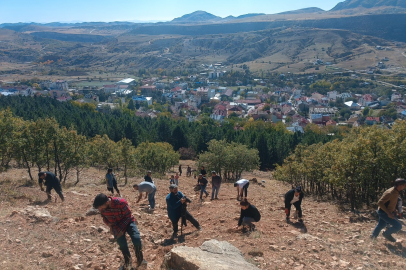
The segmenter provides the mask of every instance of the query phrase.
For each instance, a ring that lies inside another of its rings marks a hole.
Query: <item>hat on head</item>
[[[212,173],[216,174],[216,171],[212,171],[211,173],[214,174]]]
[[[199,174],[199,176],[204,176],[201,174]]]
[[[179,187],[175,184],[171,184],[169,187],[170,191],[171,190]]]
[[[147,170],[147,173],[151,173],[150,169],[148,172]]]
[[[297,186],[295,190],[295,191],[300,193],[302,188],[300,187],[302,186]]]

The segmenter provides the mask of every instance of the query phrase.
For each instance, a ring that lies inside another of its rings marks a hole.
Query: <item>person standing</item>
[[[172,238],[176,237],[178,232],[178,220],[182,217],[182,224],[186,225],[186,220],[190,221],[198,230],[202,230],[202,229],[199,223],[186,209],[186,205],[188,200],[178,189],[177,185],[171,184],[169,188],[170,193],[166,196],[167,210],[168,216],[172,223],[173,229]],[[182,212],[183,209],[183,213]],[[183,214],[183,218],[182,215]]]
[[[212,193],[211,200],[216,199],[217,201],[218,197],[218,193],[221,185],[222,180],[220,176],[217,175],[215,171],[212,171],[212,183],[211,181],[212,187]]]
[[[252,223],[255,222],[259,222],[261,218],[261,216],[258,210],[254,205],[250,204],[246,198],[245,198],[240,202],[241,212],[240,217],[238,223],[238,224],[235,229],[238,229],[239,226],[243,225],[243,231],[244,231],[246,225],[248,227],[249,231],[254,231],[256,226]]]
[[[47,195],[48,200],[51,200],[52,196],[51,195],[51,190],[54,189],[57,194],[58,194],[62,201],[63,203],[64,199],[64,196],[62,192],[62,188],[60,182],[60,181],[56,176],[56,175],[48,171],[44,172],[39,172],[38,174],[39,180],[39,184],[41,191],[44,191],[43,184],[43,180],[45,180],[44,186],[45,185],[46,186],[46,190],[45,191]]]
[[[170,182],[170,184],[175,184],[175,182],[174,175],[171,175]]]
[[[154,211],[155,209],[155,199],[156,187],[153,183],[147,182],[144,181],[139,184],[134,184],[133,187],[134,190],[138,190],[139,191],[139,195],[137,200],[136,203],[139,203],[142,197],[142,193],[145,192],[148,194],[149,208],[148,210],[150,211]]]
[[[303,223],[302,216],[302,212],[301,205],[304,195],[301,189],[301,186],[298,186],[294,189],[292,189],[285,194],[285,199],[284,204],[285,202],[285,207],[286,221],[290,223],[290,216],[291,206],[294,205],[298,214],[299,222]]]
[[[207,198],[207,196],[210,194],[206,191],[207,183],[208,185],[208,181],[205,177],[204,178],[202,174],[199,174],[198,181],[198,185],[200,185],[200,200],[202,200],[202,196],[204,192],[205,193]]]
[[[392,225],[382,234],[388,241],[396,242],[396,239],[391,235],[401,230],[402,226],[400,222],[395,218],[394,212],[398,203],[398,200],[400,192],[401,191],[406,188],[406,180],[402,178],[396,179],[393,187],[385,191],[382,196],[378,202],[378,208],[377,212],[379,217],[379,221],[377,225],[372,233],[371,238],[376,239],[379,235],[380,231],[388,224]]]
[[[204,167],[205,166],[201,166],[200,174],[204,175],[202,176],[205,177],[206,177],[207,173]]]
[[[147,171],[147,175],[144,176],[144,181],[147,182],[154,183],[151,177],[152,174],[151,171]],[[145,199],[147,199],[148,193],[145,194]]]
[[[179,177],[178,173],[175,173],[174,180],[175,180],[174,184],[179,185]]]
[[[117,185],[117,181],[112,168],[109,168],[106,175],[107,190],[110,191],[114,196],[114,192],[113,187],[117,192],[119,197],[121,197],[120,192],[118,189]]]
[[[192,172],[191,168],[188,164],[187,169],[187,176],[190,177],[191,176],[191,172]]]
[[[182,173],[182,168],[180,164],[179,166],[179,174],[181,177]]]
[[[130,237],[133,244],[137,261],[137,267],[148,264],[143,258],[141,236],[135,223],[135,219],[132,214],[127,202],[125,199],[116,197],[111,197],[104,194],[99,194],[94,198],[93,207],[99,210],[104,222],[110,229],[110,230],[118,244],[121,251],[124,257],[124,265],[123,269],[128,270],[132,269],[131,256],[125,234],[126,232]]]
[[[237,187],[237,200],[243,199],[243,192],[245,192],[245,198],[247,198],[247,190],[249,186],[249,180],[245,179],[240,179],[234,183],[234,187]]]

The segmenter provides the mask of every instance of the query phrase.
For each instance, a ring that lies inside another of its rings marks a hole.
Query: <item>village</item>
[[[374,125],[391,126],[396,119],[406,117],[406,99],[401,90],[393,89],[391,96],[379,96],[373,93],[359,94],[350,91],[340,92],[336,90],[328,91],[324,95],[316,91],[307,94],[299,88],[289,86],[289,79],[284,78],[291,74],[279,74],[282,84],[275,85],[267,79],[254,79],[249,83],[244,85],[242,81],[236,80],[233,86],[223,86],[218,79],[226,75],[226,71],[219,71],[215,68],[208,72],[187,76],[178,76],[170,78],[166,76],[134,79],[135,78],[125,78],[119,81],[101,82],[96,86],[89,84],[78,88],[76,83],[63,80],[47,81],[38,81],[38,83],[27,83],[3,82],[0,86],[0,96],[42,96],[52,98],[62,102],[73,100],[80,103],[93,103],[99,112],[105,113],[120,107],[126,107],[134,110],[137,116],[154,118],[163,113],[170,114],[174,117],[185,117],[191,122],[205,116],[219,122],[229,118],[251,121],[257,120],[275,123],[281,122],[292,132],[304,132],[306,126],[310,123],[326,126],[334,126],[341,125],[355,127],[366,125]],[[317,83],[316,76],[307,76],[307,80]],[[364,85],[370,84],[364,81]],[[352,74],[352,78],[357,76]]]

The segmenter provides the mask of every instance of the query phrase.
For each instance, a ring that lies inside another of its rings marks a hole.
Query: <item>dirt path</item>
[[[258,172],[242,176],[249,179],[256,177],[260,182],[265,180],[265,188],[252,183],[248,190],[248,197],[262,214],[262,219],[257,225],[257,230],[249,235],[231,229],[237,225],[240,209],[236,200],[236,192],[231,182],[223,184],[220,190],[219,200],[212,201],[205,199],[201,204],[193,190],[194,179],[181,176],[180,181],[180,190],[193,200],[188,209],[202,225],[203,231],[199,232],[189,224],[185,230],[184,240],[180,239],[173,242],[169,240],[172,230],[166,214],[165,198],[169,180],[156,180],[158,191],[156,195],[157,209],[154,214],[148,214],[142,211],[147,205],[147,200],[141,205],[135,205],[136,193],[131,190],[129,185],[120,188],[122,196],[127,199],[138,222],[138,227],[142,235],[145,257],[149,264],[148,269],[160,269],[164,254],[177,245],[200,246],[205,240],[214,239],[229,241],[243,252],[248,261],[255,264],[262,269],[395,269],[404,269],[406,250],[401,243],[389,244],[380,236],[377,241],[372,241],[368,238],[377,222],[369,215],[354,216],[350,213],[339,212],[335,204],[305,197],[303,205],[306,228],[286,223],[284,219],[283,195],[290,188],[282,183],[270,180],[270,173]],[[104,172],[91,169],[83,175],[81,186],[64,190],[67,198],[65,204],[55,203],[43,205],[54,218],[46,222],[39,222],[13,211],[28,207],[30,199],[40,204],[47,197],[36,187],[18,187],[15,194],[21,194],[19,199],[0,202],[0,247],[1,251],[0,261],[1,269],[30,269],[118,269],[122,257],[117,245],[109,240],[109,234],[97,231],[98,226],[104,226],[100,216],[83,217],[91,205],[96,194],[105,191],[105,186],[100,184]],[[7,174],[0,174],[3,180],[6,175],[10,179],[21,179],[25,173],[19,170],[13,170]],[[264,255],[255,257],[248,255],[253,251],[260,251]],[[395,236],[402,242],[405,238],[405,233]],[[132,179],[130,184],[140,182],[142,178]],[[2,190],[2,194],[13,192],[9,190]],[[6,188],[4,183],[1,188]]]

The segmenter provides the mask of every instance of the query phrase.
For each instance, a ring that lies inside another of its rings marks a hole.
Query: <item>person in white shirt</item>
[[[243,199],[243,191],[245,194],[245,198],[247,198],[247,190],[249,186],[249,180],[245,179],[240,179],[234,183],[234,187],[237,187],[237,200]]]

